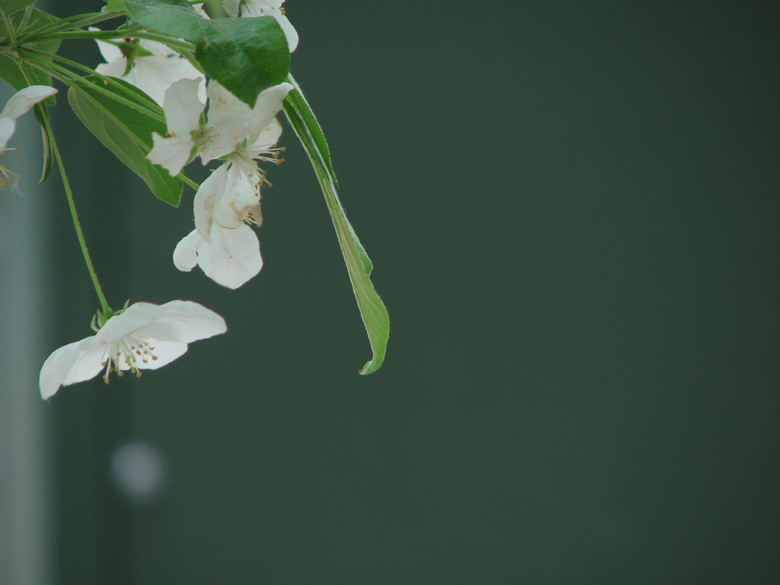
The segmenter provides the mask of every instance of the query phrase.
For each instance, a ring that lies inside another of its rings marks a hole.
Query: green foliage
[[[166,126],[162,118],[162,109],[142,91],[119,79],[110,78],[108,84],[96,77],[86,77],[84,83],[80,83],[69,90],[68,99],[73,110],[91,133],[110,150],[126,165],[145,181],[156,197],[174,206],[178,206],[183,188],[182,180],[172,176],[163,168],[153,164],[145,158],[152,146],[152,132],[166,134]],[[155,112],[156,116],[146,112]]]
[[[25,8],[30,5],[34,4],[35,0],[0,0],[0,8],[7,14],[5,15],[10,15]]]
[[[123,0],[126,10],[132,19],[151,30],[181,38],[196,45],[195,56],[208,76],[216,80],[250,107],[254,106],[257,97],[262,91],[285,81],[290,67],[289,48],[285,37],[275,18],[270,17],[242,19],[225,18],[209,20],[199,17],[186,0]]]
[[[377,370],[383,362],[389,335],[389,318],[386,308],[376,292],[370,279],[372,264],[346,216],[340,202],[336,189],[336,179],[330,161],[330,155],[325,137],[309,105],[291,75],[287,80],[295,86],[284,102],[284,111],[309,157],[321,187],[331,216],[353,289],[374,355],[359,373],[368,374]]]
[[[0,53],[0,76],[16,90],[20,90],[30,85],[52,85],[51,77],[43,71],[32,67],[6,53]],[[32,31],[41,26],[57,21],[56,17],[33,8],[25,28],[25,32]],[[27,47],[53,56],[59,48],[60,40],[54,39],[31,43]],[[9,18],[13,27],[17,27],[21,24],[24,13],[18,12]],[[4,20],[0,18],[0,37],[8,43],[9,37]],[[53,95],[44,102],[49,105],[55,105],[56,101]],[[6,1],[2,0],[2,8],[6,10]]]

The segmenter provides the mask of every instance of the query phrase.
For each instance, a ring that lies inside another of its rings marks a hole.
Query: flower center
[[[133,335],[129,335],[119,341],[109,344],[105,360],[102,365],[106,367],[106,371],[104,377],[104,381],[108,383],[110,374],[114,371],[121,377],[124,370],[129,370],[137,376],[141,375],[140,369],[146,368],[149,363],[158,359],[154,352],[155,348],[147,341],[139,338]]]

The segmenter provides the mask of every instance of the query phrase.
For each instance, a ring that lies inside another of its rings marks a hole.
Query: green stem
[[[45,130],[49,137],[53,152],[56,160],[63,184],[72,218],[79,243],[89,272],[103,311],[103,314],[107,316],[114,314],[107,302],[101,287],[87,248],[84,236],[76,210],[73,197],[65,171],[63,162],[49,122],[48,117],[44,115],[40,117],[44,120]],[[36,107],[40,107],[39,103]]]
[[[14,48],[17,44],[16,32],[10,20],[10,19],[4,10],[0,6],[0,15],[1,15],[8,35],[10,39],[10,45]]]
[[[108,30],[104,31],[100,30],[89,31],[77,30],[73,30],[58,32],[54,32],[40,37],[36,36],[33,40],[38,42],[46,40],[81,39],[113,40],[113,39],[129,37],[137,38],[138,33],[131,29],[123,29],[121,30]],[[141,30],[139,26],[136,30]]]
[[[22,52],[35,67],[68,85],[75,88],[86,86],[115,100],[129,107],[141,112],[162,122],[166,121],[164,115],[158,110],[144,107],[136,101],[124,98],[96,84],[92,84],[80,77],[74,75],[67,69],[49,61],[45,58],[34,59],[30,57],[37,54],[29,50]],[[64,63],[100,79],[109,84],[113,83],[113,78],[102,75],[87,67],[58,55],[54,55],[53,59]],[[132,96],[125,87],[120,84],[114,83],[114,87]],[[100,104],[94,103],[97,107],[104,109]]]
[[[20,44],[28,43],[46,35],[91,25],[122,16],[122,12],[100,12],[96,13],[89,13],[72,16],[43,25],[31,31],[19,40]]]
[[[179,180],[180,179],[186,184],[192,188],[196,191],[198,190],[200,186],[195,182],[187,177],[182,173],[181,172],[178,176]]]

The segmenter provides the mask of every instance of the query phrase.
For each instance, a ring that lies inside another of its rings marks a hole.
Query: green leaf
[[[42,175],[38,183],[45,183],[51,172],[53,164],[52,155],[52,150],[49,133],[46,130],[48,118],[48,112],[43,104],[36,104],[34,108],[34,113],[41,126],[42,134],[43,156],[43,162]]]
[[[34,0],[0,0],[0,8],[7,14],[5,15],[10,15],[31,5],[36,1]]]
[[[348,271],[351,283],[372,348],[373,356],[360,372],[362,375],[372,373],[380,367],[384,359],[389,333],[389,318],[386,308],[376,292],[370,279],[372,264],[347,218],[342,207],[337,193],[335,176],[330,163],[330,155],[324,135],[311,109],[293,78],[289,75],[288,80],[295,88],[286,98],[284,104],[284,111],[309,157],[323,192],[336,232],[339,243]]]
[[[124,7],[130,17],[141,25],[159,32],[182,38],[190,42],[196,43],[205,39],[202,23],[207,21],[198,16],[193,7],[185,0],[123,0]]]
[[[147,28],[191,42],[196,45],[195,56],[208,76],[216,80],[247,105],[253,107],[259,94],[266,89],[284,82],[290,70],[290,55],[285,35],[274,17],[204,19],[198,15],[186,0],[124,0],[125,7],[131,18]]]
[[[208,21],[207,40],[197,44],[195,55],[207,74],[221,84],[242,101],[251,107],[255,105],[258,95],[264,90],[284,82],[290,70],[290,57],[288,44],[283,32],[274,17],[261,17],[259,18],[225,18]]]
[[[52,86],[51,76],[26,64],[21,65],[13,58],[7,54],[0,53],[0,76],[18,91],[30,85],[43,85]],[[59,19],[40,10],[34,9],[31,14],[24,32],[28,32]],[[56,39],[33,43],[27,46],[52,56],[57,52],[61,41]],[[14,26],[18,26],[24,13],[18,13],[11,17],[11,21]],[[0,18],[0,37],[6,36],[6,29],[4,20]],[[45,103],[52,106],[56,104],[55,96],[46,99]],[[1,5],[5,8],[4,0],[0,0]]]
[[[68,100],[73,110],[88,129],[126,165],[145,181],[156,197],[174,206],[178,206],[183,188],[183,183],[179,178],[170,176],[168,171],[151,163],[146,156],[153,146],[152,133],[157,132],[164,136],[167,132],[161,108],[140,90],[119,79],[110,78],[108,84],[95,77],[86,77],[83,83],[72,86],[68,93]],[[121,98],[135,103],[141,111],[116,99]],[[158,118],[142,110],[160,113]],[[102,92],[99,88],[106,90],[109,94]]]
[[[106,6],[103,7],[102,12],[120,12],[125,10],[124,2],[121,0],[106,0]]]

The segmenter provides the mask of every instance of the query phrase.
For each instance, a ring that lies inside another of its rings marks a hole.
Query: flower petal
[[[163,137],[156,133],[152,133],[153,147],[146,157],[149,161],[166,169],[173,178],[180,173],[182,169],[190,160],[193,148],[195,144],[190,136],[181,137],[179,136]]]
[[[5,117],[0,117],[0,153],[6,148],[8,142],[12,136],[15,131],[16,123],[14,119]]]
[[[162,342],[174,342],[186,344],[227,332],[227,328],[224,319],[213,311],[195,302],[177,300],[161,305],[163,312],[161,316],[153,322],[138,331],[136,335],[155,340],[155,348]]]
[[[252,112],[247,133],[248,141],[250,145],[256,142],[261,132],[269,126],[273,121],[277,113],[282,109],[284,100],[293,87],[290,83],[285,82],[275,86],[271,87],[262,92],[258,97]]]
[[[55,394],[63,383],[74,364],[81,351],[81,346],[85,340],[71,343],[56,350],[45,361],[41,369],[39,377],[39,384],[41,396],[44,400],[49,398]]]
[[[297,47],[299,40],[297,32],[282,11],[281,6],[285,0],[247,0],[242,9],[242,16],[247,17],[254,17],[271,16],[276,18],[287,39],[290,52],[293,52]],[[234,15],[229,13],[231,17]]]
[[[177,270],[189,272],[198,264],[198,249],[204,241],[196,230],[194,230],[179,242],[176,247],[173,254],[173,260]]]
[[[205,108],[205,103],[199,100],[198,92],[200,87],[201,79],[182,79],[172,84],[165,92],[164,107],[167,128],[170,134],[182,137],[190,137],[191,132],[199,130],[201,115]]]
[[[260,272],[263,264],[260,249],[259,241],[254,231],[244,223],[238,229],[225,229],[215,224],[212,228],[211,237],[211,243],[202,245],[198,250],[198,263],[207,276],[219,284],[231,289],[236,289]]]
[[[200,155],[204,165],[211,160],[224,156],[234,151],[238,143],[246,139],[248,126],[247,122],[251,113],[251,109],[218,83],[212,80],[208,85],[207,91],[209,102],[207,131],[204,138]]]
[[[180,357],[187,352],[188,344],[180,342],[164,341],[152,340],[153,351],[150,352],[155,358],[148,357],[147,359],[135,361],[133,367],[140,370],[145,369],[155,370],[170,363]]]
[[[122,313],[111,317],[100,330],[94,338],[101,343],[111,343],[119,341],[160,317],[163,311],[160,306],[152,303],[139,302],[132,305]]]
[[[260,177],[259,173],[247,174],[241,169],[241,165],[227,163],[226,180],[221,189],[216,195],[216,200],[213,210],[214,223],[228,229],[235,229],[241,226],[247,213],[260,203],[260,193],[259,189]]]
[[[269,125],[261,131],[256,141],[250,148],[251,151],[258,154],[265,152],[271,147],[277,144],[282,134],[282,126],[276,117],[274,117]]]
[[[69,385],[91,379],[100,373],[106,365],[107,353],[108,347],[104,344],[98,342],[95,335],[82,341],[79,354],[76,358],[71,368],[62,382],[63,386]]]
[[[58,92],[54,87],[39,85],[31,85],[19,91],[11,97],[0,115],[14,120],[26,112],[39,102]]]
[[[211,229],[213,222],[213,215],[216,204],[221,192],[224,190],[227,179],[227,165],[223,164],[208,177],[200,186],[193,201],[195,225],[198,232],[204,241],[211,242]]]

